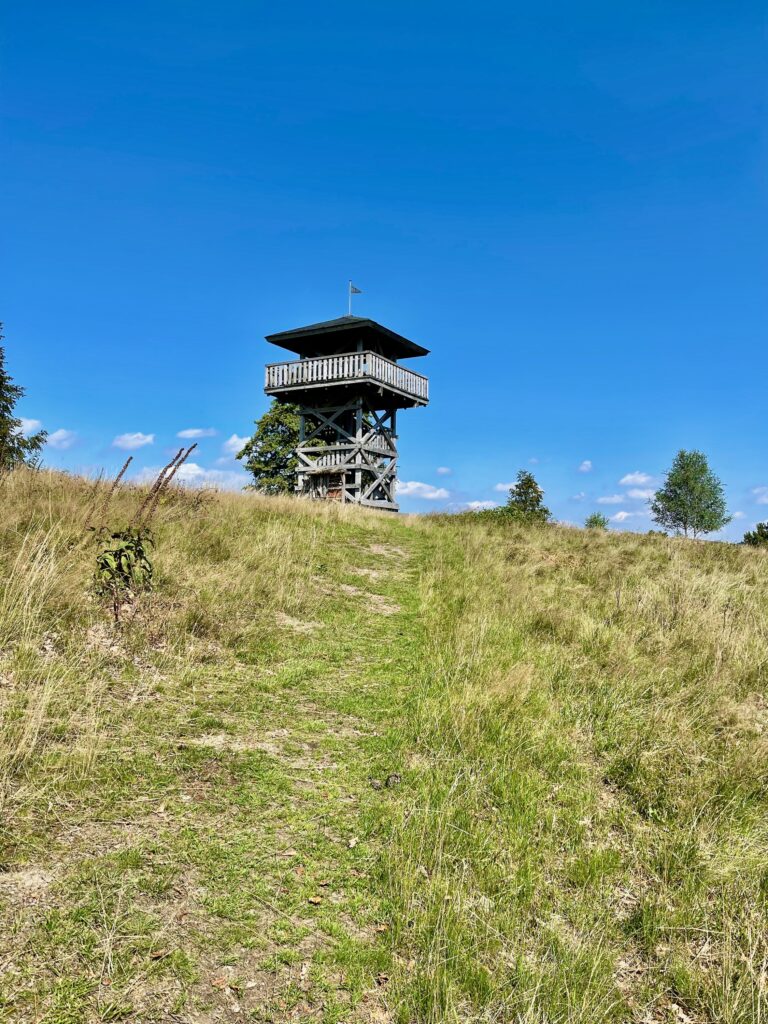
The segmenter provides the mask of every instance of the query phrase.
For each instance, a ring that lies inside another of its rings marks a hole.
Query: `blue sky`
[[[2,21],[2,312],[10,370],[28,392],[20,412],[52,432],[47,464],[72,469],[116,469],[131,450],[137,473],[162,463],[182,430],[203,430],[191,476],[233,485],[238,471],[229,451],[266,407],[262,364],[274,358],[264,334],[344,314],[348,277],[364,290],[354,309],[431,348],[432,356],[412,364],[431,378],[432,405],[400,417],[402,506],[411,512],[498,500],[520,467],[533,469],[557,518],[575,522],[602,508],[619,528],[648,529],[643,497],[682,446],[702,448],[726,485],[730,508],[742,515],[723,535],[733,537],[768,514],[766,288],[766,38],[762,3],[378,3],[139,2],[120,4],[76,2],[7,5]]]

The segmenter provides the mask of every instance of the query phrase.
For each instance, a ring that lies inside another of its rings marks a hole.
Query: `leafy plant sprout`
[[[153,567],[148,551],[155,546],[149,526],[163,492],[170,484],[175,474],[197,445],[193,444],[185,451],[182,447],[172,459],[158,474],[127,528],[109,533],[107,547],[96,557],[96,589],[98,594],[110,597],[115,624],[119,624],[122,606],[132,604],[137,596],[152,589]],[[103,534],[110,502],[133,457],[129,457],[120,470],[106,495],[101,507],[99,532]],[[86,526],[90,526],[90,515]]]
[[[113,614],[115,623],[119,624],[121,607],[126,603],[130,604],[138,594],[152,589],[153,567],[147,549],[154,546],[153,538],[147,529],[129,529],[122,531],[116,531],[110,535],[111,545],[97,556],[96,584],[98,593],[111,599]]]

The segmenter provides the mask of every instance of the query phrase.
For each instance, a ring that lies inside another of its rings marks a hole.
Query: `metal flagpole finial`
[[[358,288],[353,284],[352,280],[349,280],[348,285],[348,315],[351,316],[352,314],[352,294],[362,294],[362,290]]]

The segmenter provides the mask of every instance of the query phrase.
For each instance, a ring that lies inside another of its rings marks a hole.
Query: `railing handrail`
[[[278,390],[289,387],[300,387],[306,384],[315,384],[370,379],[417,398],[428,401],[428,378],[371,350],[364,350],[360,352],[338,353],[267,364],[266,369],[265,390]],[[332,373],[328,375],[327,368],[332,368]],[[297,381],[296,376],[306,378]]]
[[[266,368],[306,363],[336,358],[343,358],[353,356],[373,356],[392,366],[396,367],[422,379],[428,381],[427,377],[412,369],[371,350],[364,350],[361,352],[350,352],[336,353],[320,356],[315,356],[294,360],[287,360],[275,363],[270,363],[266,364]]]

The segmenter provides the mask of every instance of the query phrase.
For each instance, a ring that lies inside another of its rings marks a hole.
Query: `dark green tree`
[[[753,531],[747,531],[744,535],[742,544],[752,546],[768,546],[768,522],[758,522]]]
[[[710,468],[704,454],[698,451],[679,450],[661,488],[655,494],[650,506],[653,519],[661,526],[693,537],[719,530],[729,522],[731,517],[727,513],[722,483]]]
[[[34,466],[38,464],[47,435],[45,431],[40,431],[25,437],[23,433],[21,420],[15,416],[15,406],[25,393],[25,389],[14,383],[5,366],[5,348],[0,344],[0,475],[24,464]],[[0,343],[3,339],[2,326],[0,323]]]
[[[585,521],[585,529],[595,529],[604,530],[608,529],[609,521],[606,516],[599,512],[595,512],[590,514]]]
[[[543,491],[531,473],[521,469],[517,476],[516,483],[510,488],[505,512],[514,518],[533,523],[546,523],[550,518],[550,511],[543,503]]]
[[[297,405],[274,401],[265,414],[256,423],[255,432],[236,457],[243,461],[244,466],[253,476],[253,488],[268,494],[290,493],[294,490],[298,461],[295,452],[299,439],[299,415]]]

